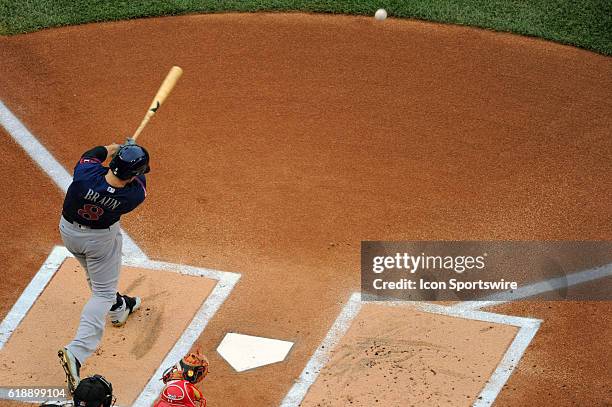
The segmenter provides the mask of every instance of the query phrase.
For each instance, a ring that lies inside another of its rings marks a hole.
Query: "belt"
[[[97,227],[80,224],[71,217],[66,215],[65,213],[62,213],[62,217],[63,216],[65,220],[79,228],[82,229],[100,230],[105,229],[110,229],[110,226],[106,227]]]

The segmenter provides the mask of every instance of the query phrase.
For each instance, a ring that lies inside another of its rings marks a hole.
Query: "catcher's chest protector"
[[[170,381],[165,385],[160,398],[154,405],[154,407],[206,407],[206,400],[195,386],[186,380],[177,380],[173,381]]]

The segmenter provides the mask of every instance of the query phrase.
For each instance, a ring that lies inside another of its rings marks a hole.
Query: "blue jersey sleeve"
[[[106,181],[105,176],[110,169],[102,165],[108,155],[105,147],[98,146],[84,153],[74,168],[73,181],[69,187],[64,201],[63,216],[67,219],[95,229],[107,228],[119,221],[121,216],[133,210],[145,200],[146,194],[146,179],[143,175],[135,177],[133,181],[122,187],[113,187]]]
[[[137,178],[140,182],[141,186],[142,184],[143,189],[145,189],[145,194],[146,192],[146,177],[143,175],[139,175],[141,176],[137,176]]]
[[[79,181],[103,175],[107,172],[107,168],[104,167],[99,159],[90,157],[82,157],[75,167],[73,177],[74,181]]]
[[[102,146],[97,146],[83,153],[74,170],[74,180],[77,181],[89,178],[89,177],[102,175],[106,173],[106,169],[101,164],[106,160],[108,153],[106,147]]]
[[[97,158],[100,162],[104,162],[106,159],[108,155],[108,150],[103,146],[98,146],[89,150],[82,154],[81,158]]]
[[[146,184],[146,179],[144,175],[140,175],[142,176],[137,176],[133,182],[134,186],[134,193],[132,194],[133,198],[132,202],[133,204],[131,210],[135,209],[138,206],[144,201],[147,195]]]

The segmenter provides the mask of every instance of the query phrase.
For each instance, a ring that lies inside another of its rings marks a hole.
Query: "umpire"
[[[114,403],[112,384],[100,375],[95,375],[81,380],[75,391],[73,398],[75,407],[111,407]]]
[[[72,405],[75,407],[110,407],[114,405],[115,399],[113,395],[113,391],[112,384],[102,376],[97,374],[95,375],[81,380],[74,393],[73,398],[73,405],[70,401],[59,403],[45,403],[40,406],[42,407],[66,407]]]

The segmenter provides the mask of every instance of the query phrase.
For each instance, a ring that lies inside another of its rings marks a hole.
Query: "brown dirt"
[[[346,335],[332,353],[331,359],[309,391],[303,403],[303,407],[383,406],[388,407],[428,406],[471,406],[497,365],[518,331],[516,327],[458,318],[418,311],[409,307],[389,307],[377,304],[364,306],[353,322]]]
[[[495,307],[491,311],[515,315],[542,318],[543,322],[536,336],[513,374],[498,398],[495,405],[502,407],[515,407],[524,406],[525,402],[537,394],[541,406],[554,402],[554,406],[612,406],[612,387],[609,382],[612,375],[612,367],[609,363],[612,327],[610,317],[612,310],[612,302],[536,302],[530,301],[516,303]]]
[[[81,372],[82,378],[99,372],[110,380],[117,395],[117,404],[122,405],[131,405],[179,338],[216,283],[214,280],[162,271],[153,271],[139,268],[125,267],[122,271],[119,291],[132,295],[140,295],[143,299],[143,307],[131,316],[128,323],[119,329],[108,325],[104,337],[96,353],[84,363]],[[64,374],[55,356],[58,349],[66,344],[74,337],[82,308],[90,296],[83,270],[75,259],[67,259],[57,272],[0,353],[0,382],[4,386],[64,386]],[[201,300],[178,304],[185,298],[198,298]],[[185,297],[176,297],[177,292],[183,293]],[[64,293],[74,293],[70,297]]]
[[[96,144],[118,141],[135,129],[168,67],[180,64],[186,72],[173,94],[141,138],[153,155],[148,201],[123,224],[151,257],[244,273],[239,285],[210,324],[200,342],[209,353],[213,370],[205,386],[210,405],[277,405],[327,331],[349,293],[359,287],[359,241],[364,240],[466,239],[610,239],[612,235],[611,180],[603,175],[612,171],[612,100],[612,58],[537,40],[465,28],[390,19],[381,25],[365,18],[300,15],[247,15],[235,14],[154,19],[71,27],[0,39],[0,75],[5,81],[0,96],[68,169],[80,152]],[[228,330],[297,341],[286,362],[236,375],[213,351]],[[56,223],[61,201],[38,198],[36,183],[47,184],[47,179],[36,177],[24,204],[50,211],[43,222]],[[524,381],[524,393],[515,393],[517,402],[541,403],[550,399],[539,387]],[[588,375],[573,376],[579,397],[594,392]],[[577,338],[601,326],[580,324]],[[20,239],[21,230],[12,227],[5,241]],[[578,309],[556,318],[571,320],[581,317]],[[20,285],[39,267],[37,259]],[[568,344],[565,354],[582,354]],[[6,222],[19,210],[16,200]],[[16,295],[1,303],[8,308]],[[28,233],[21,252],[27,253]],[[13,183],[10,172],[1,179]]]
[[[62,243],[58,231],[59,217],[58,210],[61,206],[63,199],[62,193],[11,137],[0,126],[0,155],[4,158],[0,170],[0,185],[3,191],[2,208],[0,212],[0,263],[1,267],[0,296],[0,318],[4,318],[21,293],[44,262],[54,246]]]

